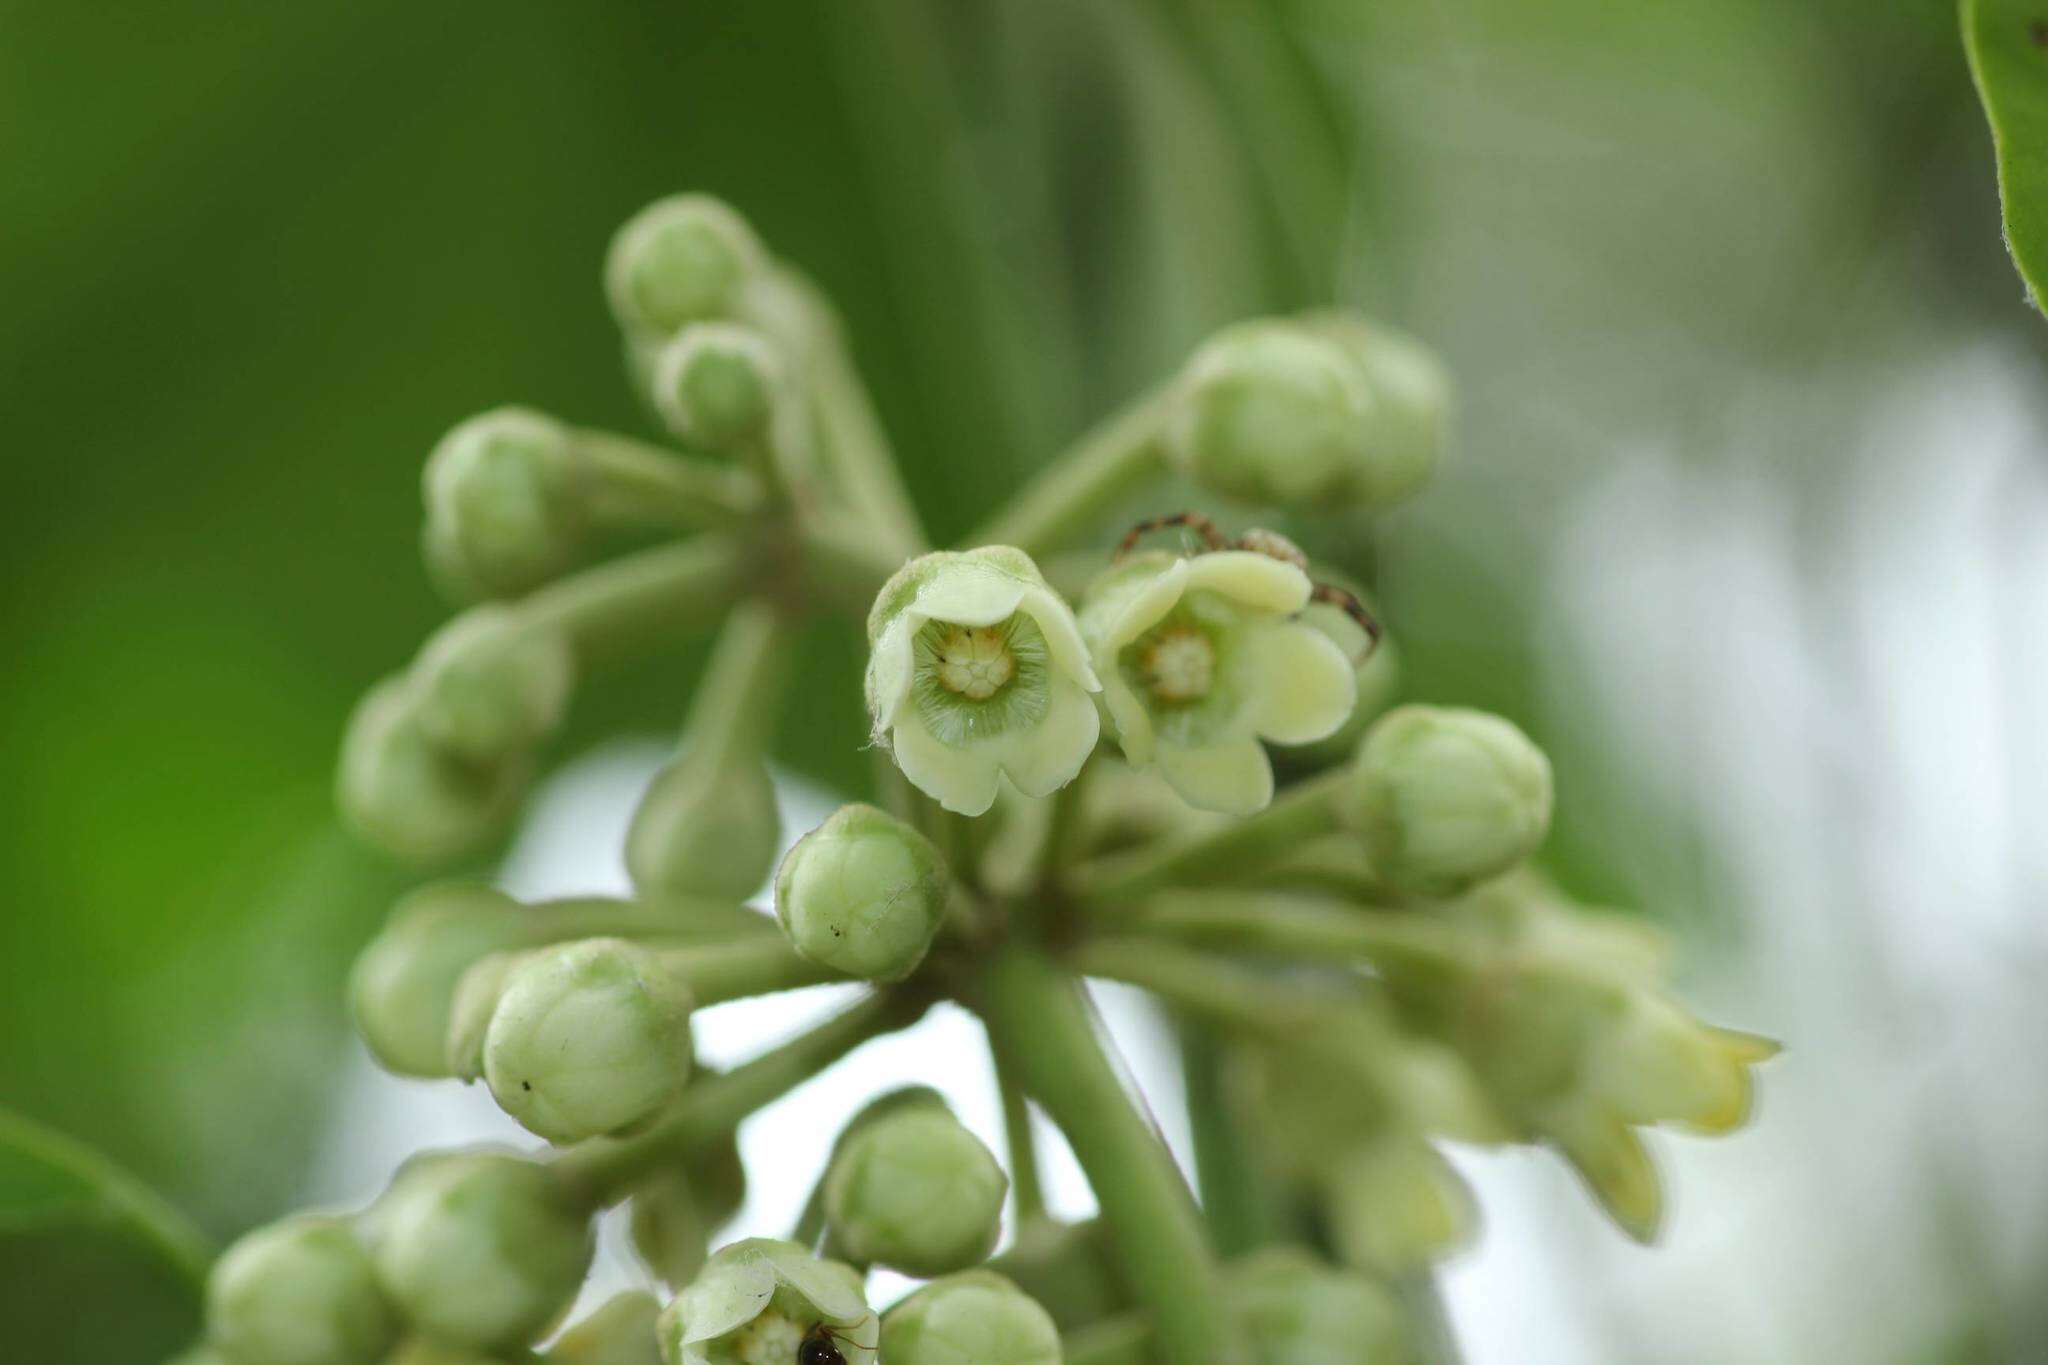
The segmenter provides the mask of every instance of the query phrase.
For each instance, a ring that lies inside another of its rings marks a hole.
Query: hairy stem
[[[593,1140],[563,1153],[554,1160],[554,1168],[570,1187],[579,1191],[595,1206],[609,1205],[624,1197],[651,1170],[718,1136],[830,1066],[868,1040],[906,1024],[904,999],[873,994],[808,1032],[731,1071],[693,1083],[676,1109],[646,1131],[629,1137]]]
[[[735,536],[709,532],[690,541],[649,550],[580,572],[539,589],[518,603],[521,617],[535,627],[563,631],[581,656],[626,652],[647,638],[699,623],[729,605],[744,591],[750,566],[745,544]]]
[[[1164,457],[1158,434],[1166,400],[1163,391],[1147,397],[1107,419],[1046,468],[1034,481],[1008,502],[1003,510],[968,537],[965,544],[1011,544],[1035,555],[1060,547],[1088,530],[1117,505],[1164,471]]]
[[[1012,944],[1000,950],[985,967],[981,1005],[993,1040],[1016,1064],[1019,1081],[1061,1127],[1087,1175],[1114,1235],[1116,1252],[1132,1291],[1153,1316],[1163,1356],[1178,1365],[1240,1365],[1248,1359],[1235,1321],[1223,1300],[1216,1261],[1193,1200],[1161,1138],[1139,1111],[1104,1052],[1078,982],[1032,946]]]
[[[1300,783],[1280,794],[1266,809],[1250,817],[1189,838],[1161,842],[1087,870],[1075,878],[1074,891],[1085,903],[1111,916],[1127,911],[1148,894],[1168,887],[1203,883],[1219,879],[1243,879],[1299,847],[1302,843],[1336,829],[1335,798],[1345,778],[1341,770]]]

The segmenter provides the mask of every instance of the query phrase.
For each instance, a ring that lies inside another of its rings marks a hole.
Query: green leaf
[[[1961,11],[1964,42],[1973,75],[1990,123],[1994,141],[2007,245],[2038,309],[2043,306],[2044,283],[2048,283],[2048,5],[2038,0],[1962,0]]]
[[[212,1254],[203,1236],[173,1207],[104,1155],[11,1111],[0,1109],[0,1238],[84,1223],[121,1228],[163,1259],[196,1292],[203,1287]]]

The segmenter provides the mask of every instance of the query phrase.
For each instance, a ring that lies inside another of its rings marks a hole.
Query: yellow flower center
[[[1144,647],[1139,660],[1140,669],[1153,695],[1164,703],[1184,703],[1199,700],[1207,696],[1213,687],[1216,661],[1214,646],[1206,635],[1197,630],[1182,626],[1161,631]]]
[[[951,692],[975,700],[987,699],[1002,688],[1015,674],[1016,663],[1000,630],[992,627],[955,627],[938,643],[936,675],[941,685]]]

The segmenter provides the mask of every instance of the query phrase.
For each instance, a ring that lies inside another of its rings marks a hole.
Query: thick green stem
[[[1090,529],[1120,503],[1164,471],[1164,457],[1159,436],[1166,395],[1162,390],[1111,416],[1047,468],[996,515],[965,540],[968,545],[1008,544],[1036,555],[1057,548]]]
[[[709,532],[687,542],[652,549],[577,573],[535,591],[517,605],[522,619],[537,628],[560,630],[582,656],[625,652],[652,636],[700,623],[730,605],[746,588],[750,565],[746,545],[735,536]]]
[[[1223,1299],[1216,1260],[1192,1198],[1165,1145],[1124,1088],[1104,1051],[1078,982],[1035,948],[1013,943],[998,952],[985,968],[981,1004],[994,1044],[1015,1060],[1019,1081],[1061,1127],[1087,1175],[1113,1234],[1116,1253],[1133,1293],[1154,1317],[1163,1357],[1177,1365],[1242,1365],[1248,1358],[1236,1323]]]
[[[908,559],[904,553],[876,537],[867,525],[845,516],[823,515],[805,520],[799,529],[807,594],[865,617],[885,583]]]
[[[1153,1358],[1150,1351],[1152,1332],[1144,1320],[1131,1314],[1089,1325],[1066,1337],[1063,1342],[1062,1365],[1147,1365]]]
[[[75,1211],[79,1221],[96,1221],[124,1229],[175,1273],[196,1296],[204,1290],[214,1253],[205,1236],[177,1209],[137,1178],[101,1153],[65,1135],[10,1111],[0,1109],[0,1154],[12,1152],[15,1160],[50,1169],[89,1192],[89,1200],[66,1193],[59,1212],[68,1216]],[[30,1170],[28,1215],[35,1217],[40,1173]]]
[[[1144,897],[1163,888],[1221,880],[1241,880],[1297,849],[1304,842],[1336,829],[1335,799],[1346,776],[1340,770],[1290,787],[1260,813],[1190,838],[1153,845],[1086,870],[1075,879],[1074,893],[1092,908],[1111,916],[1127,913]]]
[[[1285,992],[1265,977],[1228,960],[1185,946],[1136,938],[1097,938],[1077,947],[1068,957],[1069,965],[1083,974],[1139,987],[1204,1020],[1276,1041],[1289,1041],[1298,1036],[1305,1018],[1304,998]]]
[[[1221,1255],[1231,1259],[1279,1239],[1279,1224],[1266,1182],[1244,1134],[1237,1125],[1224,1083],[1222,1047],[1209,1024],[1188,1017],[1177,1020],[1194,1148],[1198,1186],[1204,1212]]]
[[[696,1006],[703,1007],[727,1001],[845,980],[843,973],[815,964],[797,954],[781,934],[748,934],[727,941],[661,949],[657,954],[664,966],[689,987]]]
[[[767,501],[761,480],[753,471],[678,454],[631,438],[600,430],[578,429],[572,439],[588,473],[586,507],[591,519],[599,524],[626,527],[649,526],[685,530],[731,525],[759,512]]]
[[[846,352],[843,338],[834,324],[814,350],[811,377],[817,412],[833,471],[853,508],[872,525],[872,531],[900,556],[915,554],[928,546],[924,533],[869,394]]]
[[[625,1197],[647,1173],[736,1127],[744,1119],[818,1074],[870,1039],[909,1023],[903,998],[877,995],[867,998],[810,1031],[733,1070],[693,1083],[678,1106],[651,1128],[631,1137],[589,1141],[559,1155],[552,1164],[561,1177],[595,1206],[607,1206]]]

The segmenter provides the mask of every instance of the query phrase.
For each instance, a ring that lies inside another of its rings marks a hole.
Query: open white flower
[[[1102,701],[1127,759],[1139,767],[1155,766],[1187,802],[1202,809],[1238,815],[1258,811],[1271,801],[1274,775],[1261,739],[1295,745],[1324,738],[1344,723],[1356,701],[1353,663],[1326,635],[1294,618],[1308,604],[1312,584],[1300,567],[1258,553],[1229,549],[1186,558],[1164,553],[1137,554],[1109,571],[1090,588],[1081,610],[1080,625],[1104,685]]]
[[[885,585],[870,616],[866,694],[876,739],[889,745],[898,765],[913,784],[952,811],[978,817],[994,803],[1001,774],[1027,796],[1046,796],[1074,778],[1096,746],[1101,723],[1090,694],[1101,690],[1071,608],[1050,589],[1028,554],[1010,547],[992,546],[965,552],[935,552],[911,561]]]

